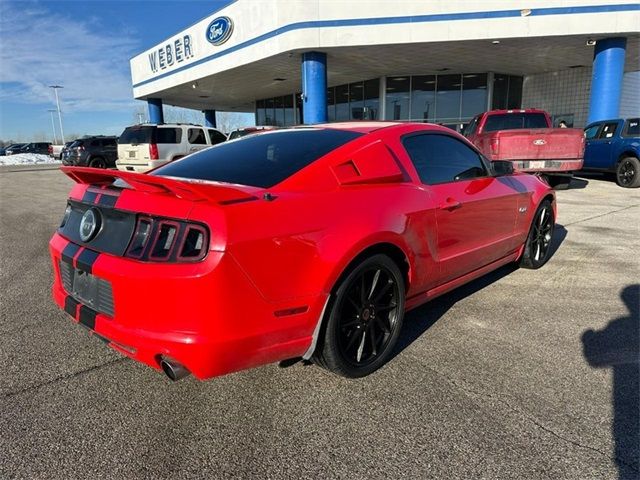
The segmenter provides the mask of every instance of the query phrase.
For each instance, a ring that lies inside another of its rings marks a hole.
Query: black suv
[[[117,157],[117,137],[113,136],[91,136],[76,140],[66,149],[62,159],[63,165],[86,166],[97,168],[114,168]]]

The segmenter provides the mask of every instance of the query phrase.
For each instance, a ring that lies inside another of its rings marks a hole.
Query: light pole
[[[66,143],[65,142],[63,129],[62,122],[60,106],[59,102],[58,89],[64,88],[64,87],[57,85],[50,85],[49,87],[53,89],[54,89],[56,101],[58,115],[62,144]]]
[[[46,111],[50,112],[51,116],[52,127],[53,131],[53,141],[55,145],[57,145],[57,141],[56,132],[55,126],[53,113],[57,111],[54,109],[49,109]]]

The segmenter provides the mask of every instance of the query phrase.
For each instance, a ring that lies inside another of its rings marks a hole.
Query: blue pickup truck
[[[634,188],[640,187],[640,118],[631,118],[626,120],[620,119],[607,120],[592,123],[585,128],[586,143],[585,148],[583,170],[611,172],[615,173],[616,181],[621,187]]]

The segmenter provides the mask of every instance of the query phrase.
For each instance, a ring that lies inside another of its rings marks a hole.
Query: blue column
[[[321,52],[308,52],[302,54],[302,84],[303,106],[303,124],[309,124],[323,123],[327,121],[327,85],[326,54]]]
[[[215,128],[217,127],[216,118],[216,111],[214,110],[205,110],[203,111],[205,118],[205,126]]]
[[[591,88],[590,106],[588,124],[596,121],[617,118],[619,114],[619,108],[622,89],[625,59],[626,38],[608,38],[606,39],[598,40],[595,47]]]
[[[148,102],[149,120],[150,123],[160,124],[164,123],[163,113],[163,109],[162,100],[159,98],[148,98],[147,101]]]

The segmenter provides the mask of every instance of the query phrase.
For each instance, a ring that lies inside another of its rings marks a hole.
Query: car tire
[[[528,269],[537,269],[543,266],[547,262],[551,255],[551,245],[555,226],[555,222],[552,204],[549,200],[544,200],[539,206],[533,218],[524,248],[524,250],[519,262],[519,266]]]
[[[349,270],[339,283],[334,291],[323,320],[325,328],[321,332],[321,345],[315,357],[316,363],[334,373],[349,378],[356,378],[369,375],[386,363],[394,349],[403,323],[405,299],[405,284],[404,277],[396,263],[384,254],[376,254],[364,260]]]
[[[616,167],[616,183],[623,188],[635,188],[640,187],[640,161],[634,157],[623,157],[618,163]]]
[[[105,159],[102,157],[94,157],[89,161],[89,166],[93,168],[97,168],[106,169],[107,167]]]

